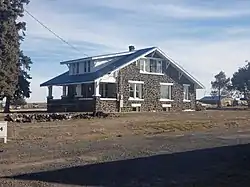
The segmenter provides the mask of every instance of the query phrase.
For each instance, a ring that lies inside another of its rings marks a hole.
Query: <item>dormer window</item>
[[[71,65],[72,71],[73,76],[75,73],[75,65],[74,63]]]
[[[87,64],[88,70],[89,73],[90,71],[90,67],[91,61],[88,61],[88,66]]]
[[[80,72],[80,67],[79,69],[80,64],[78,63],[75,63],[71,64],[71,74],[74,75],[81,73]]]
[[[76,74],[79,74],[79,63],[76,63]]]
[[[84,72],[87,73],[85,72],[90,72],[91,67],[90,69],[91,65],[91,61],[85,61],[84,64]]]

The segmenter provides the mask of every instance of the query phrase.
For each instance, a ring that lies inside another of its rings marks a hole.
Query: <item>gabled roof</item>
[[[85,61],[92,60],[100,60],[113,59],[119,57],[117,58],[121,57],[135,53],[137,51],[128,51],[128,52],[112,53],[110,54],[100,55],[88,57],[78,59],[63,61],[59,63],[62,64],[68,64],[72,63]]]
[[[62,85],[80,83],[88,82],[92,82],[97,79],[117,69],[127,63],[134,60],[135,59],[139,58],[143,55],[148,53],[154,50],[156,48],[154,47],[149,47],[151,48],[139,49],[141,50],[136,50],[131,53],[124,55],[124,53],[119,53],[123,55],[118,56],[118,55],[115,56],[116,60],[113,61],[113,63],[107,65],[100,69],[95,72],[77,75],[69,75],[68,71],[43,83],[40,85],[41,87],[45,86],[56,85]],[[68,61],[67,63],[71,62],[72,61]],[[111,53],[110,56],[112,55]],[[102,55],[105,56],[107,55]]]
[[[203,89],[206,87],[196,79],[181,66],[175,61],[171,58],[158,48],[157,47],[157,51],[161,53],[165,58],[171,62],[171,66],[172,65],[178,70],[184,74],[190,81],[197,85],[197,89]]]
[[[99,59],[113,58],[112,63],[110,63],[95,72],[77,75],[69,75],[68,71],[41,84],[40,86],[61,85],[75,84],[78,83],[92,82],[102,77],[107,74],[111,73],[126,66],[142,57],[147,55],[157,50],[159,52],[167,59],[171,62],[171,64],[185,75],[189,80],[195,84],[196,84],[198,89],[203,89],[204,87],[202,84],[191,75],[187,72],[179,65],[159,49],[156,47],[149,47],[151,48],[146,48],[123,53],[117,53],[105,55],[89,57],[75,60],[61,62],[61,64],[67,64],[81,61]]]

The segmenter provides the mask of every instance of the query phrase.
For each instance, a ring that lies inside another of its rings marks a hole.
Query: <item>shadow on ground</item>
[[[245,145],[242,145],[223,147],[208,149],[198,150],[187,152],[159,155],[148,157],[125,160],[94,164],[42,172],[6,177],[5,178],[20,180],[41,181],[45,182],[76,185],[103,186],[115,186],[119,187],[124,186],[202,186],[225,186],[229,187],[242,186],[250,186],[250,172],[248,171],[250,167],[250,144]]]

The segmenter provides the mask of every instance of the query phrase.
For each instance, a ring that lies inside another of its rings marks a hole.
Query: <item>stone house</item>
[[[180,66],[157,47],[153,47],[135,50],[134,46],[129,46],[129,50],[126,52],[103,55],[61,62],[61,64],[67,65],[70,70],[45,82],[40,85],[42,87],[48,87],[47,108],[49,112],[96,112],[100,111],[105,112],[154,111],[171,111],[194,110],[196,101],[196,90],[205,88],[202,84]],[[53,86],[61,86],[63,91],[61,99],[53,99]]]

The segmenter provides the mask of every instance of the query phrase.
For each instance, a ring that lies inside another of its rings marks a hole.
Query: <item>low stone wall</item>
[[[76,112],[70,113],[66,113],[62,112],[62,113],[20,113],[13,113],[5,115],[4,120],[5,121],[19,123],[47,122],[56,121],[68,120],[81,119],[92,119],[96,117],[101,118],[105,118],[109,117],[113,118],[115,117],[119,117],[119,115],[114,113],[108,113],[108,114],[101,112],[94,114],[96,115],[86,113]]]

